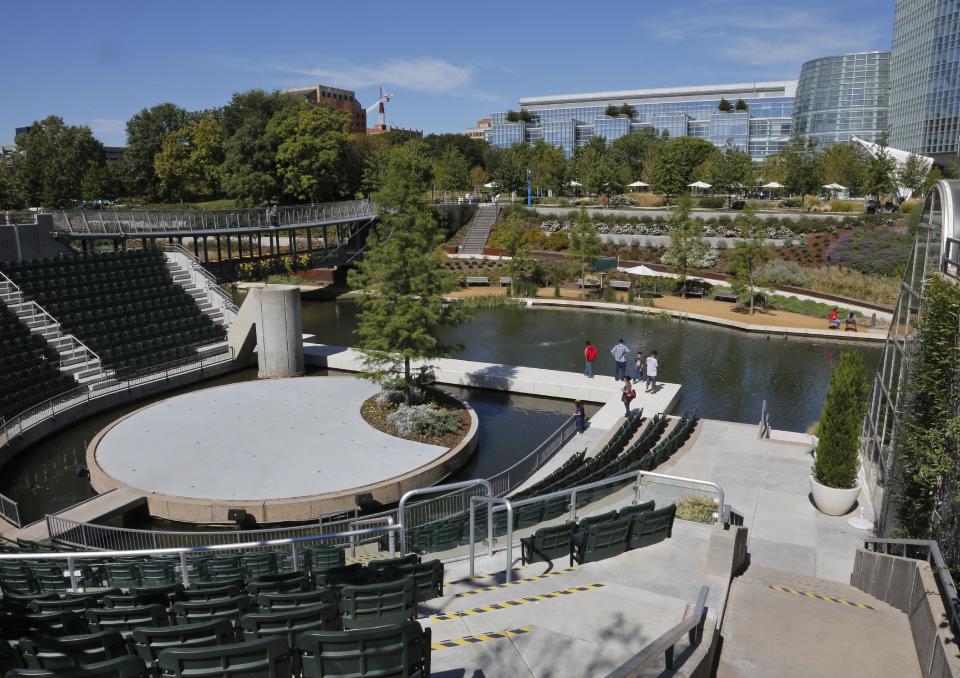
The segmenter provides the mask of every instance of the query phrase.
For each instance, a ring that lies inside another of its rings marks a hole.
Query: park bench
[[[704,296],[704,292],[702,288],[694,287],[689,287],[681,289],[677,293],[678,295],[686,297],[697,297],[701,298]]]
[[[501,276],[499,279],[500,286],[503,287],[511,285],[512,281],[512,276]]]
[[[465,286],[476,285],[489,285],[489,277],[485,276],[469,276],[465,278]]]
[[[735,303],[739,300],[737,295],[732,292],[728,291],[719,291],[714,294],[714,299],[719,301],[723,301]]]
[[[630,281],[614,280],[610,280],[608,284],[611,287],[618,290],[622,290],[626,291],[630,289],[631,285]]]
[[[576,283],[578,287],[585,288],[590,288],[599,287],[599,282],[595,280],[590,280],[578,279]]]

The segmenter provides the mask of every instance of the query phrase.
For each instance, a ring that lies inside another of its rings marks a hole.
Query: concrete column
[[[304,360],[302,330],[300,292],[299,287],[292,285],[266,285],[260,292],[260,302],[256,328],[259,378],[294,377],[304,375]]]

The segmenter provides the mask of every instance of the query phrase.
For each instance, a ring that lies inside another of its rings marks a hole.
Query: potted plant
[[[851,351],[842,351],[838,364],[833,373],[819,423],[819,439],[810,481],[811,492],[816,508],[827,515],[843,515],[852,510],[857,500],[860,489],[857,483],[860,436],[866,411],[868,388],[862,357]]]

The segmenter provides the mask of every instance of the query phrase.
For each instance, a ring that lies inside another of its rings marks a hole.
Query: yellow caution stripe
[[[809,598],[816,599],[866,610],[876,611],[876,608],[863,603],[859,603],[840,598],[814,592],[797,590],[792,588],[774,585],[770,585],[769,588],[776,591],[788,593]]]
[[[492,585],[481,588],[456,593],[454,597],[466,597],[489,591],[497,590],[540,580],[574,571],[577,568],[571,567],[565,569],[548,572],[537,576],[522,579],[514,580],[508,583]]]
[[[435,622],[444,621],[513,607],[562,597],[573,594],[592,590],[603,587],[605,583],[595,583],[547,593],[524,597],[465,610],[431,616],[430,621]]]
[[[531,632],[533,627],[528,626],[518,628],[480,634],[450,639],[431,644],[432,650],[440,650],[474,644],[486,641],[504,638],[509,638],[525,634]]]

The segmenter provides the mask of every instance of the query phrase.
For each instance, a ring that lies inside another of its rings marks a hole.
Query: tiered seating
[[[21,288],[24,294],[40,303],[59,321],[66,331],[75,335],[101,357],[105,366],[118,370],[140,369],[191,356],[197,347],[223,340],[224,329],[201,312],[191,296],[173,282],[161,252],[154,248],[134,251],[57,257],[6,264],[0,266]]]
[[[115,559],[81,566],[82,592],[69,591],[63,561],[0,560],[0,675],[15,676],[141,676],[238,675],[261,676],[430,675],[430,632],[415,621],[417,605],[443,593],[443,565],[439,561],[423,562],[415,555],[347,566],[333,547],[313,547],[308,558],[313,568],[302,572],[281,572],[286,554],[274,551],[189,559],[188,567],[196,579],[189,589],[166,580],[179,577],[177,559]],[[40,576],[61,579],[60,593],[42,591]],[[225,572],[240,583],[221,584]]]
[[[521,539],[521,558],[523,564],[541,561],[550,561],[569,554],[571,564],[590,562],[614,556],[629,550],[655,544],[671,536],[676,510],[676,504],[657,510],[652,500],[641,504],[625,507],[619,511],[613,510],[601,515],[582,518],[577,524],[570,523],[542,528],[529,537]]]
[[[3,358],[0,362],[0,419],[8,418],[37,404],[77,386],[77,382],[71,376],[61,373],[57,365],[57,353],[38,335],[32,334],[19,320],[16,315],[0,303],[0,354]]]

